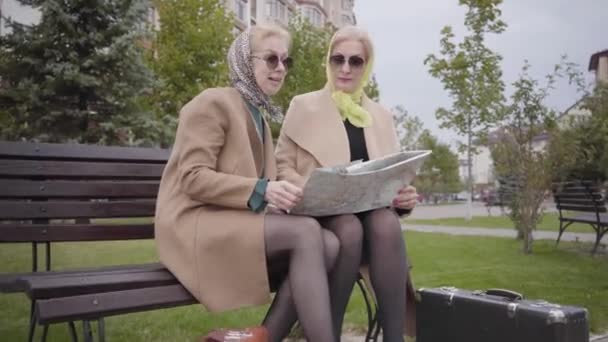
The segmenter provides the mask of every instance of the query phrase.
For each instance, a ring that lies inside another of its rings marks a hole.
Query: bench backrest
[[[604,213],[607,211],[605,204],[605,200],[602,194],[601,187],[599,184],[591,181],[575,181],[571,182],[553,183],[553,192],[554,198],[557,208],[561,214],[562,210],[569,211]]]
[[[157,192],[162,172],[170,154],[170,150],[149,148],[134,148],[71,144],[55,144],[8,142],[0,142],[0,242],[26,242],[115,240],[153,238],[153,219]],[[102,220],[117,218],[148,218],[124,220]]]

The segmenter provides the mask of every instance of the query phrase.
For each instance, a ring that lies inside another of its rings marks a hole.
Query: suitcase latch
[[[507,313],[509,318],[514,318],[516,314],[519,304],[517,303],[509,303],[507,307]]]

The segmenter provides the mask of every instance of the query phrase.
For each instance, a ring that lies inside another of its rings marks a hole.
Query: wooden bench
[[[553,184],[553,195],[559,214],[560,227],[556,245],[558,244],[564,231],[574,222],[589,224],[596,231],[596,240],[591,254],[595,254],[601,239],[608,230],[608,218],[606,204],[606,199],[602,192],[600,184],[590,181],[573,181]]]
[[[98,322],[98,340],[105,340],[104,317],[121,314],[193,304],[197,302],[168,270],[158,263],[151,264],[110,266],[87,269],[52,271],[52,242],[113,241],[155,238],[152,220],[161,174],[170,154],[169,150],[146,148],[110,147],[68,144],[45,144],[10,142],[0,142],[0,243],[29,243],[32,247],[32,272],[0,274],[0,292],[10,293],[23,292],[31,299],[31,311],[28,341],[33,341],[37,325],[42,325],[41,341],[45,341],[50,324],[67,322],[72,341],[78,340],[74,321],[83,321],[83,337],[85,341],[93,341],[91,322]],[[373,331],[377,322],[363,284],[359,281],[359,285],[365,296],[370,324],[367,331]],[[280,268],[270,271],[271,288],[276,289],[286,271]],[[136,223],[128,218],[149,218],[148,223]],[[39,255],[39,246],[45,246],[45,255]],[[44,265],[43,269],[38,268],[41,260]]]

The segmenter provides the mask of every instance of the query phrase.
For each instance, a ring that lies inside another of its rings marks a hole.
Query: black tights
[[[332,342],[336,340],[333,329],[330,307],[327,272],[332,267],[338,253],[339,246],[337,238],[333,234],[323,230],[315,219],[307,217],[268,214],[265,219],[265,236],[266,254],[269,264],[284,262],[286,255],[289,259],[289,268],[287,276],[278,291],[263,324],[268,330],[271,341],[281,341],[288,333],[296,319],[299,320],[305,334],[309,341]]]
[[[404,332],[406,296],[407,266],[405,244],[398,216],[390,209],[378,209],[367,213],[363,216],[364,238],[367,248],[371,280],[378,304],[379,318],[383,333],[383,341],[390,342],[397,341],[404,342]]]
[[[339,339],[346,307],[358,275],[364,248],[367,252],[372,283],[378,303],[380,322],[383,332],[384,342],[403,341],[403,327],[405,319],[406,291],[406,257],[405,246],[398,217],[391,209],[379,209],[356,215],[342,215],[320,218],[319,221],[323,227],[335,234],[339,241],[339,253],[329,276],[332,318],[334,326],[334,335]],[[287,298],[288,293],[278,293],[265,321],[265,325],[270,316],[283,329],[274,341],[278,341],[287,335],[296,318],[291,298]]]

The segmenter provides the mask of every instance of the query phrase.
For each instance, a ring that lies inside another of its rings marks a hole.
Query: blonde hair
[[[343,120],[349,120],[355,127],[367,127],[373,124],[373,119],[370,113],[366,109],[362,107],[362,101],[364,94],[364,87],[369,81],[373,66],[374,54],[373,45],[367,31],[355,26],[345,26],[337,31],[332,38],[329,47],[326,62],[326,69],[327,85],[332,93],[332,98],[336,105]],[[365,54],[366,62],[360,82],[353,93],[346,93],[342,91],[337,91],[333,80],[330,59],[336,45],[345,41],[358,41],[362,44]]]
[[[348,25],[343,27],[336,31],[332,39],[329,49],[330,54],[332,53],[336,45],[342,42],[347,41],[358,41],[362,43],[364,49],[365,55],[366,53],[365,59],[368,60],[372,59],[374,55],[374,49],[373,44],[369,35],[367,31],[357,26]]]
[[[263,24],[259,25],[251,26],[251,33],[250,46],[252,51],[255,51],[264,40],[270,37],[277,37],[283,39],[287,42],[288,48],[291,46],[291,37],[288,31],[277,25],[273,24]]]

